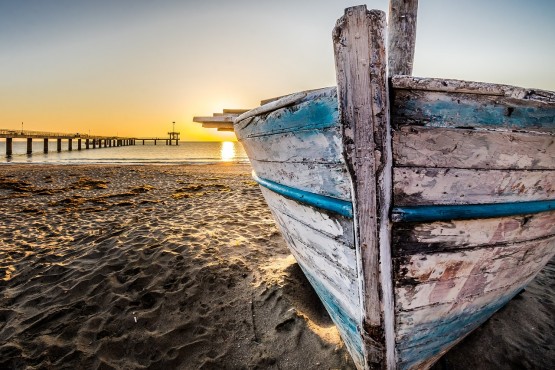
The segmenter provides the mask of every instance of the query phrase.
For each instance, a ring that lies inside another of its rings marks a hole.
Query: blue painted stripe
[[[531,214],[555,210],[555,200],[539,201],[484,204],[454,205],[437,205],[419,206],[393,207],[393,221],[398,222],[422,222],[463,219],[490,218]]]
[[[274,192],[299,202],[336,213],[348,218],[353,218],[353,212],[352,203],[346,201],[301,190],[277,183],[276,182],[258,177],[253,171],[252,176],[255,181],[262,186],[263,186]]]

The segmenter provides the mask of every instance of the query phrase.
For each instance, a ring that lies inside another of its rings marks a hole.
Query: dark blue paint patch
[[[396,100],[393,115],[410,120],[428,127],[478,127],[492,129],[533,130],[555,132],[555,108],[551,106],[542,107],[532,106],[526,101],[517,101],[500,97],[482,97],[482,101],[467,97],[463,94],[445,93],[446,100],[439,100],[429,101],[418,96],[403,100]]]
[[[461,205],[445,205],[394,207],[392,213],[392,218],[394,222],[425,222],[447,220],[457,220],[500,217],[533,214],[555,210],[555,200],[546,200],[544,201],[514,202],[510,203],[477,204]]]
[[[255,117],[252,123],[248,124],[241,128],[240,124],[236,127],[236,131],[240,139],[258,136],[309,129],[321,129],[339,125],[339,117],[337,100],[336,96],[321,97],[301,103],[292,107],[287,107],[279,109],[270,113],[266,116]]]
[[[482,324],[498,310],[509,302],[521,289],[521,286],[506,295],[487,305],[476,311],[465,311],[459,314],[421,325],[415,326],[413,332],[403,340],[397,343],[400,367],[402,369],[410,369],[432,357],[440,353],[451,345],[453,342],[471,332]]]
[[[258,177],[253,171],[253,179],[259,184],[276,193],[299,202],[322,209],[333,212],[348,218],[353,218],[353,212],[352,203],[346,201],[301,190],[277,183],[273,181]]]
[[[355,362],[361,367],[364,362],[364,358],[362,346],[362,340],[359,329],[355,321],[346,313],[333,295],[320,283],[318,279],[310,274],[299,262],[299,265],[307,278],[320,298],[333,321],[337,326],[342,338]]]

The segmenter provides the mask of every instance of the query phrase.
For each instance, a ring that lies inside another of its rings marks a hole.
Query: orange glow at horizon
[[[165,0],[161,2],[142,1],[126,2],[17,1],[3,2],[0,8],[0,35],[0,55],[0,128],[20,129],[22,121],[26,130],[85,133],[137,137],[167,137],[173,121],[182,141],[237,141],[234,133],[207,129],[192,121],[193,116],[209,116],[224,109],[249,109],[259,106],[260,100],[336,84],[331,32],[337,20],[352,3],[339,1],[319,0],[269,2],[243,1],[238,2]],[[462,2],[423,1],[419,8],[414,75],[493,82],[555,91],[555,74],[551,72],[555,61],[555,53],[550,36],[555,34],[555,24],[550,17],[555,11],[555,1],[539,0],[533,3],[508,2],[501,8],[490,2],[468,1]],[[374,0],[368,3],[368,8],[387,10],[388,0]],[[524,32],[514,24],[533,24]],[[451,17],[437,17],[440,13]]]

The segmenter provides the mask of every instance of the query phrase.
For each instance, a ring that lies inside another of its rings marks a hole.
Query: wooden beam
[[[228,123],[216,122],[212,123],[208,122],[207,123],[203,123],[202,126],[204,128],[228,128],[233,130],[233,123]]]
[[[234,132],[234,129],[232,128],[218,128],[217,131],[221,131]]]
[[[534,170],[548,169],[555,170],[555,137],[551,135],[500,131],[483,131],[467,129],[435,128],[411,126],[402,126],[393,133],[394,160],[395,165],[401,167],[428,167],[488,169],[511,169]]]
[[[345,15],[337,21],[333,34],[338,90],[338,100],[343,133],[343,142],[346,162],[353,182],[353,203],[358,256],[362,272],[361,284],[364,349],[368,362],[365,366],[371,368],[395,368],[393,312],[393,291],[391,273],[390,231],[389,212],[391,205],[392,164],[391,143],[385,43],[386,22],[384,13],[376,10],[367,11],[366,5],[345,9]]]
[[[193,122],[202,123],[233,123],[235,116],[229,116],[225,115],[227,116],[218,116],[198,117],[193,117]]]
[[[223,109],[223,113],[226,114],[236,114],[238,115],[246,112],[250,110],[251,109]]]
[[[389,8],[388,33],[389,76],[398,75],[411,75],[412,73],[415,48],[418,0],[390,0]]]

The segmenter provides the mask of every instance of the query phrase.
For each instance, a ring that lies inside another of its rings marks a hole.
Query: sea
[[[51,164],[130,164],[136,165],[147,164],[211,164],[223,162],[249,163],[248,158],[241,144],[237,142],[228,141],[222,142],[192,142],[180,141],[178,145],[165,145],[165,140],[161,140],[156,144],[145,142],[144,146],[141,140],[137,140],[136,145],[91,149],[85,149],[84,140],[81,151],[77,150],[77,141],[73,139],[73,150],[69,152],[67,140],[62,140],[62,151],[57,153],[56,140],[49,141],[49,153],[43,153],[44,145],[42,140],[33,140],[33,152],[30,156],[26,154],[26,141],[14,139],[12,147],[12,157],[6,157],[5,139],[0,139],[0,164],[22,163]]]

